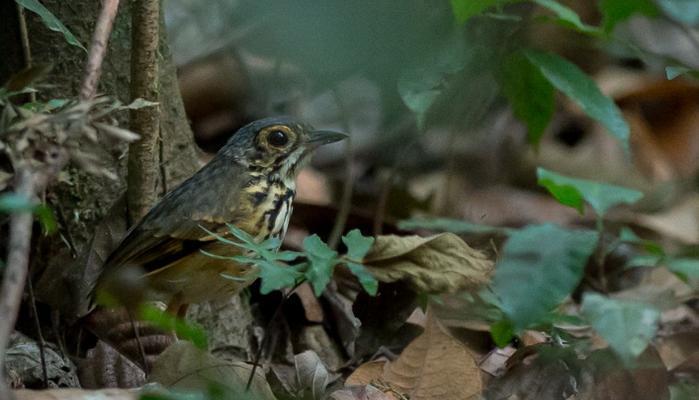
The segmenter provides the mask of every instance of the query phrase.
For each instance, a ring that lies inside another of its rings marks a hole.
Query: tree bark
[[[98,274],[99,263],[85,264],[84,257],[78,257],[87,251],[96,227],[102,222],[110,209],[126,190],[126,144],[121,144],[98,155],[118,177],[117,182],[90,175],[74,167],[67,168],[59,183],[50,188],[46,198],[58,216],[59,234],[41,238],[33,250],[35,272],[41,275],[37,288],[37,297],[68,314],[73,314],[90,286],[89,280]],[[198,167],[195,147],[179,93],[175,70],[164,36],[160,35],[159,51],[160,65],[159,73],[160,115],[160,140],[157,144],[155,165],[157,180],[156,194],[160,197],[167,188],[177,184],[195,172]],[[45,81],[53,86],[40,90],[39,101],[54,98],[74,98],[79,95],[87,54],[82,50],[67,43],[61,35],[46,28],[37,15],[26,11],[27,30],[32,59],[35,64],[50,63],[54,67]],[[97,93],[110,95],[125,103],[129,101],[131,38],[130,1],[122,1],[109,44]],[[84,46],[90,42],[101,4],[98,0],[42,0],[42,4],[67,26]],[[13,1],[0,4],[0,53],[4,56],[0,66],[0,83],[24,67],[17,15]],[[109,217],[126,220],[126,209],[122,206]],[[126,126],[128,116],[124,113],[118,117],[122,126]]]

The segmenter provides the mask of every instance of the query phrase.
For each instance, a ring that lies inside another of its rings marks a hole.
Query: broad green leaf
[[[546,188],[560,203],[574,208],[583,213],[583,207],[582,200],[584,199],[594,209],[598,216],[603,217],[609,209],[617,205],[624,204],[633,204],[643,197],[643,193],[636,190],[613,185],[583,179],[567,177],[542,168],[537,169],[538,184]]]
[[[493,283],[493,291],[499,297],[503,311],[518,331],[539,323],[575,289],[583,275],[584,268],[598,241],[597,232],[586,230],[569,230],[550,224],[528,226],[512,234],[504,246],[501,257],[496,267]]]
[[[635,14],[642,14],[648,16],[656,16],[659,12],[652,0],[602,0],[597,4],[603,16],[603,28],[606,33],[611,33],[616,25]]]
[[[510,56],[504,63],[501,76],[501,86],[503,93],[510,103],[516,117],[523,121],[527,127],[528,133],[528,141],[534,145],[538,144],[553,115],[555,105],[553,87],[537,68],[523,54],[518,52]]]
[[[498,227],[471,223],[466,221],[444,218],[413,218],[401,221],[397,224],[400,229],[407,230],[425,229],[435,231],[446,232],[450,232],[458,234],[502,234],[507,235],[514,230],[504,227]]]
[[[40,204],[34,208],[34,212],[42,227],[42,229],[45,235],[48,235],[55,232],[57,229],[57,224],[55,216],[51,208],[44,204]]]
[[[556,88],[565,94],[579,105],[586,114],[603,124],[615,138],[619,140],[625,151],[630,154],[629,139],[629,127],[615,103],[608,96],[603,95],[594,81],[574,64],[554,54],[531,50],[526,50],[525,53],[528,58]]]
[[[684,75],[688,75],[695,78],[699,78],[699,70],[690,68],[685,66],[667,66],[665,69],[667,79],[672,80],[680,76]]]
[[[205,332],[201,326],[193,322],[180,319],[158,308],[151,305],[142,305],[140,312],[140,316],[142,320],[147,321],[160,328],[166,331],[170,331],[174,330],[178,338],[189,340],[197,347],[203,349],[207,347],[207,337]]]
[[[496,345],[500,348],[502,348],[508,345],[514,336],[514,328],[509,320],[503,319],[491,325],[490,330],[491,336]]]
[[[434,49],[430,56],[420,60],[415,64],[405,69],[398,78],[397,85],[398,92],[405,105],[415,114],[419,129],[424,128],[428,112],[445,88],[445,79],[448,75],[453,74],[464,68],[468,58],[468,48],[464,42],[463,34],[457,32],[451,36],[440,46]]]
[[[596,331],[625,362],[629,363],[644,351],[657,330],[660,312],[656,309],[642,303],[609,298],[596,293],[588,293],[583,297],[582,311]]]
[[[77,39],[69,29],[44,6],[37,0],[15,0],[17,4],[39,15],[46,27],[53,31],[62,33],[67,42],[72,45],[78,47],[87,52],[87,50]]]
[[[669,257],[664,260],[669,270],[681,276],[685,279],[699,279],[699,259],[689,258],[679,258]]]
[[[341,238],[347,249],[347,257],[352,260],[357,261],[361,261],[371,248],[375,240],[373,237],[364,237],[358,229],[354,229]]]
[[[370,273],[366,267],[358,263],[348,262],[346,264],[351,273],[356,276],[362,286],[366,292],[372,296],[376,295],[378,288],[378,282],[376,278]]]
[[[463,23],[473,16],[477,15],[494,6],[513,1],[503,0],[450,0],[452,10],[458,22]]]
[[[309,267],[306,273],[306,277],[313,288],[316,296],[320,296],[331,279],[335,265],[339,262],[336,252],[329,248],[316,234],[305,238],[303,242],[303,248],[308,257]]]
[[[666,15],[679,22],[692,26],[699,24],[699,2],[695,0],[656,0],[658,5]]]
[[[583,23],[577,13],[576,13],[571,9],[553,0],[532,0],[537,4],[555,13],[559,22],[578,31],[589,34],[599,34],[599,28]]]

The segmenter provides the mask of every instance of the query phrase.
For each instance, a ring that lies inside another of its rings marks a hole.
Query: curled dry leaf
[[[353,386],[333,392],[330,396],[330,400],[395,400],[398,398],[391,393],[385,393],[379,389],[371,385],[366,385],[364,386]]]
[[[316,353],[310,349],[294,356],[294,360],[296,369],[296,377],[299,387],[306,391],[310,391],[312,400],[319,400],[322,398],[329,381],[329,374],[325,366]]]
[[[207,390],[213,385],[221,387],[233,394],[243,395],[252,366],[241,362],[230,362],[218,359],[207,352],[196,347],[192,343],[185,341],[180,341],[169,347],[156,361],[148,378],[150,382],[156,382],[169,388],[196,390]],[[276,400],[261,370],[257,370],[250,389],[250,395],[259,400]]]
[[[385,282],[406,281],[420,291],[435,292],[450,292],[478,287],[488,282],[493,269],[493,261],[488,259],[483,253],[472,248],[456,235],[451,233],[445,233],[424,238],[417,236],[398,236],[392,235],[378,236],[372,248],[363,261],[372,274],[380,281]]]

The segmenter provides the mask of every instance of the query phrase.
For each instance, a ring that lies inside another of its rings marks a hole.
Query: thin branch
[[[159,106],[139,109],[131,111],[130,129],[141,136],[140,140],[131,144],[129,148],[127,187],[127,195],[129,215],[132,222],[136,221],[146,213],[155,201],[157,197],[158,163],[156,159],[156,148],[160,129]],[[159,0],[136,0],[131,11],[132,15],[131,93],[132,100],[138,98],[142,98],[149,101],[158,102],[158,64],[159,22],[160,4]]]
[[[26,68],[32,67],[32,60],[31,49],[28,34],[26,19],[24,9],[19,3],[16,3],[20,33],[20,39],[22,48],[24,64]],[[36,101],[36,93],[30,92],[29,94],[31,103]]]
[[[106,54],[108,43],[116,16],[119,4],[119,0],[103,0],[102,8],[96,24],[91,43],[86,66],[86,74],[81,87],[80,96],[80,100],[87,100],[92,99],[95,95],[102,68],[102,64]]]
[[[40,359],[42,370],[43,388],[48,388],[48,376],[45,352],[46,342],[44,338],[40,321],[36,304],[31,275],[29,276],[26,283],[28,289],[29,299],[31,307],[31,311],[34,321],[35,327],[37,331],[40,355]]]
[[[354,181],[353,166],[353,150],[351,136],[345,140],[345,158],[346,164],[345,171],[346,173],[340,205],[332,230],[329,236],[328,242],[329,248],[336,249],[341,236],[345,229],[350,212]],[[347,117],[348,115],[346,108],[336,88],[333,93],[340,112],[340,116],[345,133],[350,134],[350,125]]]
[[[30,210],[14,212],[10,218],[9,238],[7,260],[0,290],[0,344],[0,399],[10,399],[12,395],[4,379],[5,374],[4,370],[6,349],[9,343],[10,336],[14,328],[21,302],[28,271],[33,216]],[[34,191],[34,182],[31,172],[25,167],[19,167],[15,175],[16,181],[16,193],[29,199],[33,199]]]

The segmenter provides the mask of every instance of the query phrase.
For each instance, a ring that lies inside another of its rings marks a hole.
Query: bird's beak
[[[327,144],[336,142],[347,138],[349,136],[347,134],[332,131],[322,130],[316,130],[311,132],[308,142],[311,146],[316,147]]]

